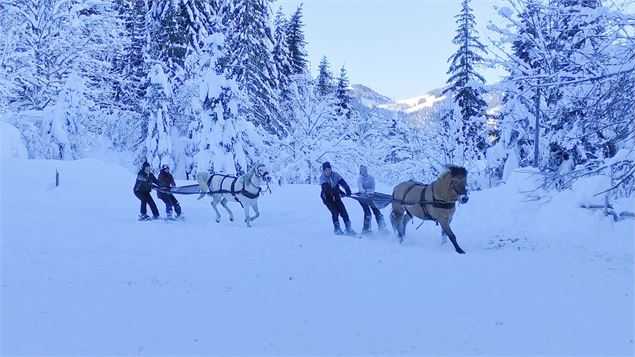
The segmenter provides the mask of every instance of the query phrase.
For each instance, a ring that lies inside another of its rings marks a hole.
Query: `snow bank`
[[[610,177],[603,175],[593,176],[579,179],[573,183],[572,190],[574,193],[574,197],[575,203],[579,205],[579,206],[600,205],[604,204],[605,195],[601,194],[601,193],[606,191],[612,187]]]
[[[3,121],[0,121],[0,159],[8,159],[12,158],[21,159],[28,159],[27,149],[22,142],[20,134],[17,128]]]

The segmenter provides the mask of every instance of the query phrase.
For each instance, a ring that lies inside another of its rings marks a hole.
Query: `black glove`
[[[346,196],[349,197],[350,197],[352,193],[351,192],[349,189],[346,193]]]

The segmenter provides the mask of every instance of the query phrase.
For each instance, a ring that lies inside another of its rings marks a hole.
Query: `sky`
[[[415,97],[446,84],[449,65],[447,59],[457,50],[451,42],[457,31],[454,16],[460,12],[461,0],[279,0],[272,5],[275,13],[280,6],[286,14],[292,14],[299,5],[303,3],[303,17],[311,70],[315,74],[321,58],[326,55],[335,75],[339,74],[340,68],[345,65],[351,83],[358,83],[366,85],[380,93],[394,99],[403,99]],[[500,4],[500,0],[472,0],[470,5],[474,11],[481,42],[488,45],[486,29],[489,20],[499,21],[493,5]],[[502,70],[483,70],[488,84],[497,82],[503,74]]]

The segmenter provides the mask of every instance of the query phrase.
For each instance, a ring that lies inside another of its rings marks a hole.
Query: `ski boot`
[[[351,226],[351,222],[350,221],[346,221],[348,222],[345,222],[345,228],[346,234],[350,236],[354,236],[357,235],[356,231],[353,230]]]
[[[361,233],[363,234],[361,235],[367,235],[372,234],[371,225],[371,217],[369,216],[364,216],[363,228]]]
[[[334,234],[339,235],[344,235],[344,233],[340,227],[339,221],[335,222],[333,222],[334,228]]]

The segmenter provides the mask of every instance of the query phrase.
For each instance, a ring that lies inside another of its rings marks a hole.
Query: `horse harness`
[[[393,200],[400,201],[403,206],[420,204],[422,210],[424,214],[429,220],[434,220],[438,225],[438,220],[433,217],[426,208],[426,204],[432,205],[434,208],[451,209],[455,207],[455,202],[449,202],[445,200],[440,199],[434,192],[434,181],[430,185],[417,182],[414,182],[414,184],[408,188],[403,197],[405,199],[410,191],[417,186],[421,186],[422,188],[419,201],[407,201],[396,199],[393,193]],[[428,186],[430,186],[431,192],[433,197],[433,201],[425,201],[425,193]],[[414,217],[406,206],[404,208],[407,214],[412,218]]]
[[[257,187],[253,185],[258,190],[255,194],[246,190],[244,180],[242,188],[238,192],[235,188],[235,185],[239,177],[231,175],[216,174],[212,174],[207,182],[208,187],[210,187],[212,179],[216,176],[221,176],[222,178],[219,186],[221,189],[214,191],[207,192],[210,194],[231,194],[238,203],[242,206],[242,202],[238,199],[237,195],[239,194],[251,199],[255,199],[258,198],[262,189],[261,187]],[[224,190],[222,189],[224,181],[229,178],[234,180],[231,183],[230,190]]]

